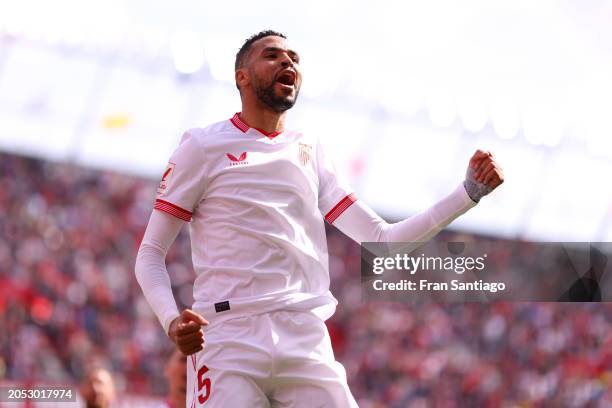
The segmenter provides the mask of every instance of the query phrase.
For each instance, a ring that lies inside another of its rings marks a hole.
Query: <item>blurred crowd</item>
[[[169,389],[164,370],[173,347],[141,294],[133,272],[135,256],[154,201],[156,182],[127,176],[0,153],[0,380],[34,383],[77,384],[91,366],[100,365],[111,368],[117,393],[164,397]],[[469,407],[612,406],[612,305],[601,303],[516,303],[418,304],[361,302],[360,247],[331,227],[328,232],[332,291],[340,303],[336,313],[328,322],[337,359],[346,366],[351,389],[362,407]],[[180,307],[191,305],[193,272],[186,227],[168,253],[167,264]],[[438,239],[453,237],[454,232],[444,232]]]

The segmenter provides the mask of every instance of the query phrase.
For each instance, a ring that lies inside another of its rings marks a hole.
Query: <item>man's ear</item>
[[[235,79],[236,83],[241,89],[250,83],[250,77],[248,72],[246,68],[239,68],[239,69],[235,71]]]

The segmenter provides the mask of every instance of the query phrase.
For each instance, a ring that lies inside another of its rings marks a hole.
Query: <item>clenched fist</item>
[[[202,326],[208,325],[208,321],[204,319],[201,315],[189,309],[185,309],[180,316],[174,319],[169,326],[168,335],[183,355],[187,356],[203,350],[205,341]]]
[[[501,168],[489,151],[477,150],[470,160],[464,183],[465,188],[468,194],[473,201],[478,202],[483,197],[488,194],[504,182],[504,177]]]

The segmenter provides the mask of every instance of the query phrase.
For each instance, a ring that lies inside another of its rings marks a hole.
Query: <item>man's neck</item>
[[[268,107],[250,107],[243,104],[241,113],[240,114],[240,119],[250,127],[262,130],[268,133],[282,132],[284,128],[286,112],[280,113],[274,111]]]

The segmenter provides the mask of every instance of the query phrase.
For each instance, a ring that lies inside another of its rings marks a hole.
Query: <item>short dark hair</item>
[[[287,37],[282,33],[271,30],[265,30],[253,35],[247,39],[239,50],[236,55],[235,64],[235,71],[242,67],[250,51],[252,44],[257,41],[263,38],[271,36],[275,36],[287,39]]]

